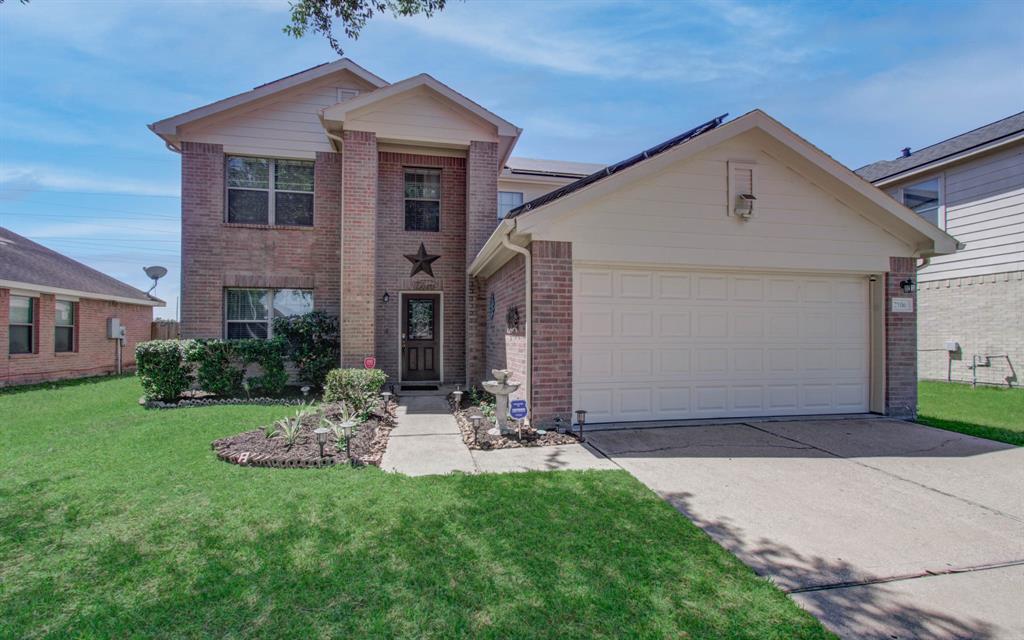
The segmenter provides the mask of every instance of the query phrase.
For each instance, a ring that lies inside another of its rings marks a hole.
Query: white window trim
[[[40,298],[30,295],[17,295],[11,294],[8,299],[18,297],[30,300],[30,307],[31,315],[29,323],[20,323],[11,322],[9,314],[7,319],[8,327],[8,332],[10,335],[10,327],[29,327],[29,345],[30,349],[26,352],[10,353],[10,355],[31,355],[37,353],[36,348],[38,344],[38,337],[36,333],[38,329],[38,319]],[[8,345],[8,351],[10,348],[10,341]]]
[[[229,320],[227,299],[229,290],[243,290],[269,292],[270,296],[268,308],[268,316],[265,321],[267,325],[267,338],[268,340],[274,337],[273,329],[274,313],[274,297],[280,290],[291,289],[310,292],[314,311],[315,309],[315,294],[313,289],[297,287],[266,288],[258,287],[225,287],[222,294],[223,308],[223,318],[224,318],[222,331],[223,339],[228,341],[228,327],[230,323],[252,324],[260,322],[259,320]]]
[[[442,169],[437,167],[425,167],[405,166],[403,169],[403,188],[402,193],[403,197],[402,220],[403,231],[414,233],[439,233],[443,230],[442,219],[442,198],[443,194],[442,190],[443,174]],[[405,212],[405,203],[409,201],[438,202],[438,226],[437,230],[411,229],[407,228]],[[435,172],[438,176],[438,196],[436,199],[430,198],[412,198],[405,196],[406,174],[410,171],[424,171]]]
[[[947,223],[946,214],[945,175],[944,172],[919,177],[902,185],[897,189],[896,198],[899,203],[905,206],[904,201],[904,188],[911,187],[934,179],[938,179],[938,195],[939,203],[937,209],[937,226],[945,232]]]
[[[733,175],[736,170],[749,170],[751,174],[751,183],[752,195],[756,198],[759,191],[758,184],[758,175],[757,164],[749,161],[735,160],[727,160],[727,167],[728,198],[727,205],[727,215],[732,216],[736,215],[734,211],[736,207],[736,198],[740,195],[737,189]],[[751,217],[756,217],[759,207],[755,204]]]
[[[73,353],[77,352],[77,344],[75,328],[78,320],[78,302],[61,298],[55,299],[54,320],[54,330],[55,334],[54,341],[54,353]],[[56,330],[60,328],[71,328],[70,350],[65,351],[56,351]],[[56,305],[62,301],[71,305],[71,324],[60,324],[57,322]]]
[[[316,185],[315,174],[315,162],[306,159],[272,158],[239,154],[226,154],[224,158],[224,210],[223,221],[228,224],[239,224],[243,225],[259,223],[233,222],[229,220],[229,190],[238,190],[254,191],[268,194],[268,221],[265,226],[277,226],[307,228],[315,227],[317,219],[315,189]],[[313,195],[313,202],[312,223],[308,225],[282,224],[278,225],[276,221],[275,193],[292,193]],[[268,161],[268,189],[229,186],[227,166],[230,158],[244,158]],[[276,176],[276,165],[277,161],[296,162],[308,162],[313,165],[314,173],[313,191],[306,191],[275,188]]]

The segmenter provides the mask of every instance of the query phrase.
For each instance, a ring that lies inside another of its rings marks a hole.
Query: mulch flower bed
[[[322,458],[313,430],[320,426],[321,417],[325,416],[334,421],[341,421],[341,406],[335,402],[322,405],[302,418],[302,424],[297,441],[290,447],[286,446],[284,439],[280,434],[267,438],[262,428],[242,433],[214,441],[212,447],[218,458],[224,461],[245,466],[278,467],[323,467],[346,463],[379,466],[391,431],[394,427],[394,405],[385,412],[374,413],[364,422],[357,427],[349,446],[351,458],[346,457],[344,441],[339,449],[338,442],[333,433],[329,433]]]
[[[478,406],[472,406],[463,410],[455,410],[453,405],[453,411],[464,442],[468,448],[478,450],[490,450],[510,448],[554,446],[580,443],[578,437],[573,434],[548,431],[541,433],[531,427],[523,427],[521,440],[515,430],[506,436],[489,434],[487,431],[495,427],[495,423],[485,417],[481,422],[478,432],[474,434],[473,427],[470,418],[474,415],[484,416]]]
[[[169,409],[193,407],[224,405],[300,405],[317,400],[319,396],[301,396],[296,392],[289,395],[278,397],[223,397],[197,390],[185,391],[176,401],[165,402],[155,399],[150,400],[144,396],[139,399],[139,404],[147,409]]]

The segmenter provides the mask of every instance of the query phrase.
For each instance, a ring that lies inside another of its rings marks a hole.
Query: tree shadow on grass
[[[342,496],[311,492],[264,515],[247,509],[231,513],[223,507],[154,518],[134,533],[111,534],[88,548],[87,561],[58,577],[45,573],[19,581],[7,604],[26,598],[39,605],[39,611],[10,618],[28,636],[41,620],[54,635],[136,636],[339,637],[660,637],[825,638],[820,626],[665,505],[624,473],[565,473],[411,479],[382,476],[376,494]],[[345,474],[338,473],[337,493],[347,491]]]
[[[928,609],[910,602],[902,595],[882,584],[867,588],[850,588],[807,591],[796,587],[819,586],[857,580],[866,577],[854,565],[840,559],[829,559],[802,553],[792,547],[764,538],[752,540],[727,518],[713,520],[701,518],[690,505],[693,494],[681,492],[665,495],[666,500],[725,548],[742,559],[760,575],[765,576],[789,591],[805,592],[799,599],[834,630],[845,637],[866,638],[933,638],[938,640],[994,638],[997,630],[992,624],[978,619],[959,619],[937,609]]]
[[[133,372],[119,375],[115,374],[102,375],[43,382],[13,386],[0,386],[0,397],[19,394],[36,391],[93,385],[120,379],[132,378],[136,376]]]

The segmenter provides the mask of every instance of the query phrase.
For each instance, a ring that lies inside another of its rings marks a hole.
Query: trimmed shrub
[[[387,376],[381,369],[361,369],[350,368],[332,370],[327,374],[323,399],[329,402],[343,402],[348,404],[357,415],[365,415],[371,408],[376,399],[377,394],[387,380]]]
[[[299,371],[299,377],[304,382],[317,387],[323,387],[328,373],[339,361],[340,347],[337,318],[319,311],[315,311],[310,313],[287,317],[275,318],[273,324],[274,334],[284,338],[288,345],[287,355],[295,364]]]
[[[220,396],[235,396],[241,391],[245,368],[239,368],[233,361],[235,350],[235,343],[213,339],[198,339],[190,341],[184,348],[185,359],[196,366],[197,382],[201,390]]]
[[[135,350],[137,373],[147,399],[157,399],[163,401],[174,401],[192,384],[192,378],[189,368],[184,360],[184,347],[189,346],[191,341],[167,340],[146,341],[137,345]]]
[[[287,350],[287,342],[282,338],[276,337],[268,340],[248,339],[229,342],[238,358],[243,364],[243,370],[250,362],[259,365],[263,371],[262,375],[252,377],[247,380],[249,395],[265,395],[274,396],[282,393],[288,380],[288,376],[285,366],[285,357]]]

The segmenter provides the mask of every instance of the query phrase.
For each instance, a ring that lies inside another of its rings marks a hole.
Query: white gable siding
[[[952,255],[935,257],[929,266],[918,272],[921,282],[1024,270],[1024,143],[1013,148],[975,159],[945,171],[945,204],[947,232],[966,244],[966,248]]]
[[[428,89],[421,89],[380,101],[349,113],[345,118],[345,129],[350,130],[373,131],[380,141],[408,141],[465,147],[470,140],[498,142],[496,127],[470,113],[452,108],[441,98]]]
[[[333,150],[319,120],[320,110],[338,103],[338,89],[352,89],[364,92],[374,89],[348,72],[342,72],[285,92],[244,111],[217,116],[183,127],[182,140],[224,145],[226,153],[272,157],[313,159],[317,151],[328,152]]]
[[[748,132],[586,205],[534,238],[572,241],[575,261],[627,264],[668,264],[683,267],[800,270],[867,273],[879,273],[888,270],[890,256],[912,255],[912,249],[771,155],[773,143]],[[757,163],[756,217],[746,221],[727,214],[728,194],[727,164],[730,160]]]

